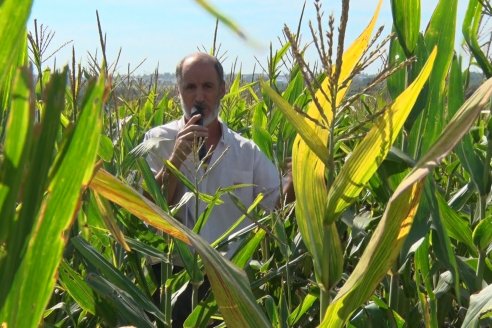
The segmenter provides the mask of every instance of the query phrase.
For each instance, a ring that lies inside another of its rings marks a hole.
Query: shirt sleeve
[[[174,142],[167,142],[164,140],[160,140],[150,149],[145,158],[154,176],[161,170],[164,164],[164,161],[170,157],[170,153],[172,149]],[[158,138],[162,139],[166,137],[169,137],[165,131],[161,131],[149,130],[144,136],[144,142],[149,140],[153,138]]]

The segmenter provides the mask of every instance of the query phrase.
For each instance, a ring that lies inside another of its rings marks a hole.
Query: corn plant
[[[37,84],[27,64],[27,38],[25,25],[32,3],[6,0],[0,6],[0,134],[1,140],[0,211],[0,323],[9,327],[64,326],[88,327],[133,325],[140,327],[171,327],[172,299],[188,284],[198,287],[206,274],[211,283],[211,293],[199,303],[196,297],[185,326],[277,327],[396,326],[475,326],[489,324],[492,274],[490,224],[490,103],[492,80],[485,81],[470,97],[465,97],[469,72],[454,52],[457,1],[439,0],[425,32],[420,32],[420,1],[391,1],[394,33],[376,45],[381,29],[374,33],[381,0],[363,33],[347,48],[343,34],[350,21],[348,0],[343,1],[337,38],[334,16],[325,23],[321,1],[315,1],[316,18],[310,25],[312,41],[302,46],[303,36],[284,28],[284,40],[275,52],[273,44],[266,65],[259,64],[267,81],[242,81],[241,72],[231,71],[230,87],[224,99],[221,118],[238,132],[253,139],[267,156],[279,166],[279,175],[289,170],[281,166],[291,155],[296,201],[270,213],[257,208],[261,196],[248,208],[238,204],[244,213],[237,221],[251,218],[255,225],[233,236],[242,245],[229,261],[216,251],[227,242],[230,231],[209,246],[197,233],[208,212],[201,213],[198,225],[192,231],[173,218],[176,208],[167,204],[144,159],[145,147],[141,142],[144,131],[182,115],[172,89],[159,88],[157,70],[151,82],[144,83],[129,70],[125,76],[118,75],[109,63],[101,21],[97,15],[103,63],[94,55],[87,69],[76,63],[61,70],[46,70],[37,56]],[[462,30],[476,66],[489,78],[490,54],[479,40],[485,17],[490,16],[490,2],[470,0]],[[355,77],[385,51],[389,41],[388,63],[368,86],[353,94],[350,88]],[[168,168],[212,209],[239,186],[227,186],[212,195],[201,194],[172,165]],[[220,22],[248,41],[245,32],[207,1],[195,1]],[[307,47],[315,47],[320,60],[313,68],[302,57]],[[174,255],[179,255],[186,268],[173,273]],[[150,259],[161,267],[160,279],[156,279]],[[288,71],[285,87],[278,82],[282,69]],[[142,196],[142,187],[155,201]],[[215,34],[211,52],[217,54]],[[372,90],[383,84],[385,93]]]

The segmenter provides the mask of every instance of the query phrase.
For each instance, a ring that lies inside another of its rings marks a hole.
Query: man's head
[[[203,121],[205,126],[217,120],[220,107],[220,102],[225,93],[225,86],[223,69],[221,64],[216,58],[205,53],[194,53],[183,58],[177,66],[176,73],[177,84],[183,112],[186,118],[190,118],[193,107],[198,106],[203,109]]]

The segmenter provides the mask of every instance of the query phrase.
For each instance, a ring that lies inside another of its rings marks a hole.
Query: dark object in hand
[[[193,107],[191,114],[191,116],[193,116],[197,114],[200,114],[201,116],[197,123],[198,125],[203,126],[203,109],[201,106],[197,105]],[[201,137],[198,141],[200,145],[201,144],[198,155],[200,162],[204,158],[207,152],[206,146],[204,141],[203,141]]]

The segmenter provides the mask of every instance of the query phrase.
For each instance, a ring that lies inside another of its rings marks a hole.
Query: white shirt
[[[238,184],[249,184],[254,186],[236,189],[234,192],[247,209],[259,193],[263,194],[264,198],[261,204],[264,209],[274,209],[280,193],[280,184],[278,172],[275,166],[260,150],[257,145],[228,128],[224,123],[220,121],[222,132],[222,136],[213,152],[206,171],[201,167],[195,175],[198,163],[193,163],[195,156],[191,153],[181,166],[180,171],[193,183],[197,177],[200,182],[198,186],[199,191],[213,196],[218,189]],[[164,165],[164,161],[170,158],[178,132],[186,125],[183,118],[154,128],[146,132],[144,140],[155,138],[164,138],[168,139],[159,142],[148,154],[147,161],[154,175],[158,173]],[[243,214],[226,193],[222,198],[223,204],[215,206],[207,222],[202,228],[200,235],[210,243],[214,241],[224,233]],[[191,198],[180,211],[178,217],[184,224],[191,228],[196,221],[195,214],[195,199]],[[178,200],[189,190],[180,183],[178,183],[176,194]],[[199,201],[198,215],[204,212],[206,205],[203,201]],[[252,223],[246,218],[236,231]],[[236,247],[230,247],[230,251]]]

